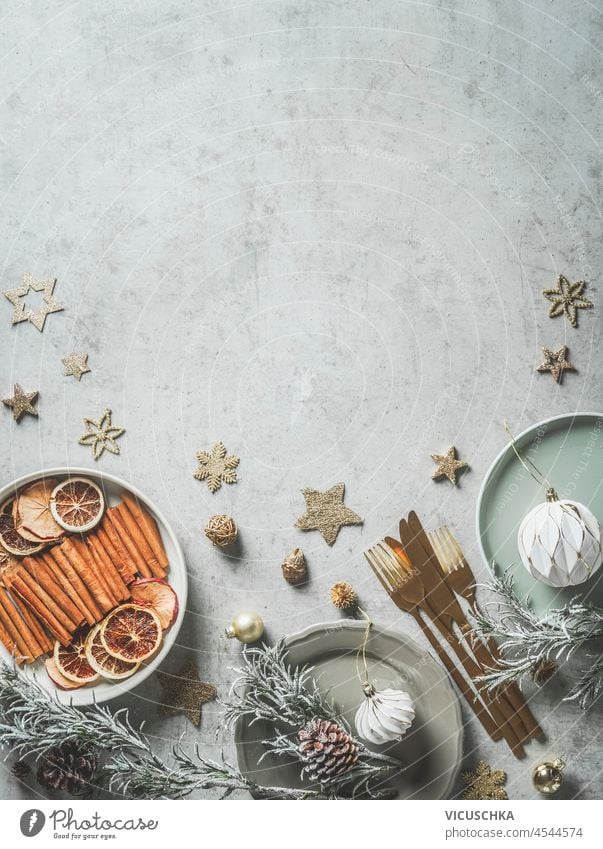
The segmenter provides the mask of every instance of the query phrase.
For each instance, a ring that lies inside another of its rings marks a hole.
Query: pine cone
[[[94,778],[98,767],[98,755],[91,748],[80,748],[76,743],[67,743],[61,746],[51,749],[42,756],[37,774],[37,779],[40,784],[51,790],[63,791],[75,796],[86,792]]]
[[[300,548],[295,548],[285,558],[282,565],[282,573],[286,581],[292,585],[297,585],[305,581],[307,574],[307,570],[305,558],[303,552]]]
[[[342,775],[351,769],[358,759],[358,746],[354,741],[337,723],[317,717],[309,721],[297,734],[300,741],[298,750],[305,765],[301,774],[306,774],[310,781],[326,784],[334,778]]]
[[[358,598],[356,592],[351,584],[347,582],[338,582],[333,585],[330,591],[330,598],[335,607],[342,610],[349,610],[355,608],[358,603]]]
[[[29,774],[31,770],[29,764],[24,760],[21,759],[14,762],[12,766],[12,772],[17,779],[21,781],[25,779]]]

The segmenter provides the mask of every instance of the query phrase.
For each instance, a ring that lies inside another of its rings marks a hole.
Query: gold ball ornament
[[[232,544],[237,539],[237,527],[233,519],[226,515],[215,515],[210,518],[206,525],[204,532],[207,538],[215,545],[222,548]]]
[[[565,767],[565,762],[560,757],[551,761],[543,762],[535,767],[532,774],[532,779],[535,789],[546,795],[551,795],[557,792],[563,784],[563,771]]]
[[[260,639],[264,631],[264,622],[257,612],[247,611],[238,614],[233,620],[231,626],[225,630],[226,637],[230,639],[235,638],[244,644],[253,643]]]

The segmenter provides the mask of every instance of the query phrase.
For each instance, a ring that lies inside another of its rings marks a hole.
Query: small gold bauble
[[[282,565],[282,574],[286,581],[292,585],[298,585],[304,582],[307,576],[307,570],[305,558],[303,552],[300,548],[295,548],[285,558]]]
[[[560,788],[563,782],[563,771],[565,767],[565,763],[560,757],[552,761],[543,762],[535,767],[532,774],[532,778],[534,786],[540,793],[551,795],[557,792]]]
[[[210,518],[204,530],[206,537],[215,545],[219,547],[225,547],[232,544],[237,539],[237,528],[233,519],[226,515],[215,515]]]
[[[260,639],[264,631],[264,622],[258,613],[247,611],[239,614],[234,618],[230,627],[225,630],[225,634],[229,639],[236,638],[241,642],[246,644],[255,642]]]

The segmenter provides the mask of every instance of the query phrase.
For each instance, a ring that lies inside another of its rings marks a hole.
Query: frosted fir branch
[[[540,664],[551,661],[559,664],[568,660],[579,650],[587,650],[603,637],[603,610],[576,597],[563,607],[551,610],[543,617],[539,617],[531,610],[529,597],[524,603],[516,594],[511,574],[508,570],[504,575],[495,577],[483,587],[497,594],[497,600],[484,603],[473,616],[476,635],[484,639],[495,638],[504,657],[482,679],[491,690],[520,679]],[[565,700],[577,700],[584,710],[603,693],[603,659],[598,652],[595,661],[571,689]]]

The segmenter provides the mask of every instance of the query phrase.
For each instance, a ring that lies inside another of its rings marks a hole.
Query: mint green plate
[[[562,606],[579,592],[595,604],[603,605],[603,567],[588,581],[576,587],[561,589],[549,587],[533,578],[521,563],[517,546],[517,535],[520,523],[527,512],[545,499],[545,491],[526,473],[509,444],[496,458],[484,479],[477,502],[477,534],[483,556],[489,565],[496,564],[498,573],[511,565],[517,591],[522,596],[531,595],[535,612],[540,615],[552,608]],[[556,490],[559,496],[581,502],[589,507],[603,527],[603,413],[574,413],[551,418],[534,425],[515,438],[522,452],[527,454]]]

